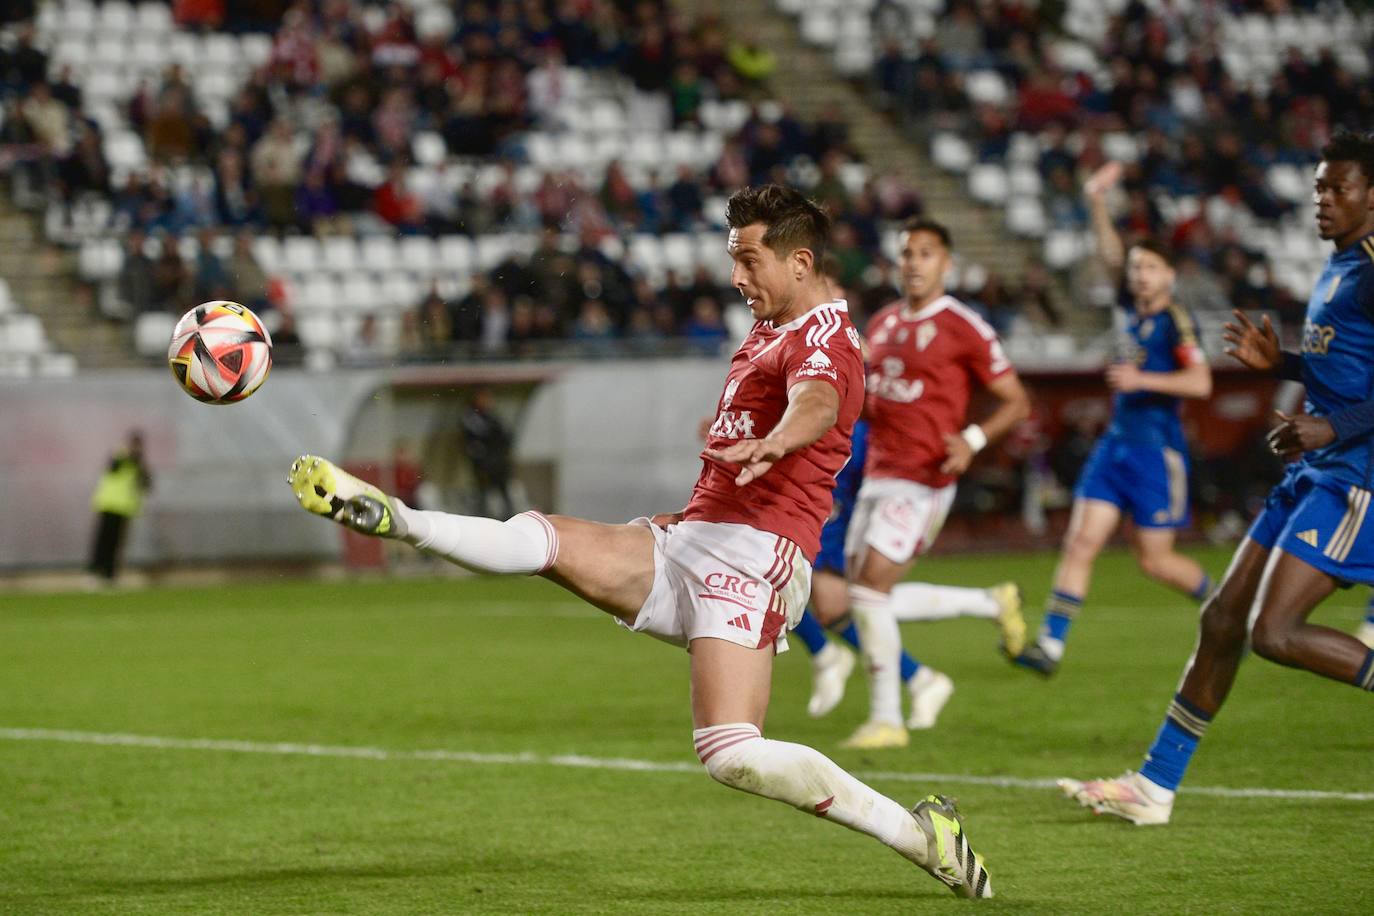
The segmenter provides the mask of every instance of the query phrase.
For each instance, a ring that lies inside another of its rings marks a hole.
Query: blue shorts
[[[842,507],[842,511],[823,526],[820,537],[821,546],[813,564],[813,571],[828,571],[844,577],[846,569],[844,549],[847,532],[853,512],[853,502]]]
[[[1372,491],[1335,480],[1321,471],[1300,463],[1291,466],[1282,481],[1270,492],[1263,510],[1247,532],[1251,540],[1267,549],[1278,547],[1346,585],[1357,583],[1374,584],[1374,523],[1367,515]]]
[[[1105,501],[1129,512],[1135,525],[1145,528],[1183,528],[1190,524],[1188,492],[1188,463],[1185,454],[1172,448],[1129,442],[1113,437],[1101,438],[1087,460],[1075,489],[1075,497]]]

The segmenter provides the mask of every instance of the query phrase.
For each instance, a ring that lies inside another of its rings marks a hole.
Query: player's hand
[[[1084,184],[1084,193],[1090,197],[1099,197],[1119,182],[1124,171],[1121,163],[1114,161],[1109,161],[1095,171]]]
[[[1118,362],[1109,365],[1105,371],[1105,378],[1108,385],[1111,390],[1122,393],[1128,393],[1142,390],[1143,374],[1137,365],[1131,362]]]
[[[946,433],[942,435],[946,446],[947,455],[940,467],[941,474],[961,475],[971,464],[975,454],[969,444],[961,435],[953,433]]]
[[[1328,420],[1304,414],[1289,416],[1280,411],[1274,411],[1281,423],[1267,434],[1267,442],[1272,452],[1285,458],[1299,458],[1302,453],[1318,449],[1330,444],[1336,440],[1336,434]]]
[[[741,465],[742,469],[735,480],[736,485],[743,486],[762,476],[786,453],[783,447],[774,440],[766,437],[761,439],[749,439],[741,441],[722,449],[706,449],[702,452],[706,457],[722,462]]]
[[[1225,352],[1249,368],[1260,371],[1274,371],[1281,364],[1282,356],[1278,335],[1268,315],[1263,316],[1261,326],[1256,326],[1243,311],[1237,309],[1232,311],[1236,321],[1225,323],[1223,330],[1223,340],[1226,344]]]
[[[650,523],[657,527],[664,528],[681,522],[685,513],[680,511],[672,513],[661,513],[651,516]]]

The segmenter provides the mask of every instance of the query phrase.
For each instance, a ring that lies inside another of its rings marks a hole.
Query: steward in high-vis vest
[[[129,521],[140,513],[144,495],[151,487],[151,477],[143,461],[143,447],[141,433],[131,432],[127,449],[113,456],[109,467],[102,475],[92,496],[92,508],[98,514],[90,567],[91,571],[111,581],[115,578]]]

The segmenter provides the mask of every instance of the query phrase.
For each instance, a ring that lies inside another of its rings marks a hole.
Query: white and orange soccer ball
[[[239,402],[253,394],[265,382],[271,367],[271,336],[257,315],[243,305],[227,301],[210,301],[197,306],[186,313],[175,325],[168,351],[168,362],[175,378],[184,391],[201,402],[220,405]]]

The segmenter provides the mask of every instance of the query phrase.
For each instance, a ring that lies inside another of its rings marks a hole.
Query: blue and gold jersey
[[[1206,360],[1197,338],[1196,323],[1182,306],[1174,303],[1154,315],[1141,315],[1133,309],[1127,309],[1126,343],[1129,350],[1123,357],[1134,361],[1143,372],[1171,372]],[[1130,442],[1171,448],[1186,454],[1187,448],[1180,421],[1180,398],[1154,392],[1139,391],[1115,394],[1112,421],[1106,432],[1107,436]]]
[[[1306,411],[1313,416],[1326,417],[1359,403],[1374,399],[1374,235],[1370,235],[1348,248],[1329,257],[1308,301],[1301,348],[1303,382],[1306,388]],[[1343,482],[1368,489],[1374,481],[1374,436],[1365,434],[1307,453],[1303,459],[1307,464]]]

